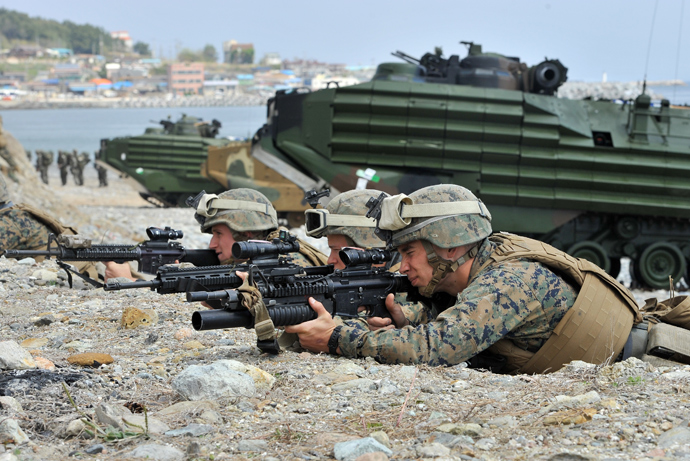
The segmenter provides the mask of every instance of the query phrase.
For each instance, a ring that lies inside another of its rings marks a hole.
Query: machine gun
[[[176,261],[187,262],[200,266],[219,265],[219,260],[214,250],[206,249],[187,249],[178,242],[168,241],[184,237],[182,231],[174,230],[169,227],[162,229],[154,227],[148,227],[146,232],[150,240],[137,244],[92,244],[91,239],[86,239],[76,235],[58,235],[50,234],[48,243],[47,250],[5,250],[4,255],[9,258],[18,258],[41,256],[54,257],[59,261],[113,261],[119,263],[130,261],[138,261],[138,271],[154,275],[162,265],[173,263]]]
[[[375,249],[368,250],[342,249],[339,254],[346,267],[342,270],[336,270],[328,275],[303,275],[281,280],[271,280],[261,277],[254,277],[250,282],[255,282],[262,297],[274,326],[282,326],[298,324],[316,318],[316,314],[308,303],[308,298],[312,297],[321,302],[331,315],[347,318],[354,318],[363,315],[370,316],[391,317],[385,305],[386,296],[390,293],[405,292],[416,293],[406,276],[390,272],[384,267],[373,266],[388,261],[393,257],[391,250]],[[205,330],[227,328],[254,328],[254,318],[248,310],[242,306],[237,291],[232,289],[225,289],[216,291],[195,291],[187,292],[187,301],[192,302],[201,301],[220,300],[222,309],[199,311],[192,313],[192,324],[195,330]],[[273,341],[258,341],[259,348],[268,352],[278,352]],[[360,307],[365,308],[360,313]]]
[[[213,291],[240,287],[244,281],[234,273],[238,271],[251,273],[253,277],[273,281],[293,280],[296,276],[305,275],[309,276],[326,275],[333,272],[333,266],[302,267],[292,263],[290,257],[282,256],[299,250],[299,243],[296,238],[282,230],[279,237],[271,242],[252,241],[235,243],[232,248],[234,256],[238,259],[250,259],[250,262],[234,265],[222,265],[184,268],[172,265],[163,266],[158,269],[155,279],[148,281],[138,281],[126,283],[108,282],[104,285],[104,291],[114,291],[138,288],[148,288],[161,294],[180,293],[195,291]]]

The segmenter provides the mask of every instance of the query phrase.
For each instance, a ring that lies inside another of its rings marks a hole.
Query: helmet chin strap
[[[433,269],[431,281],[425,286],[419,289],[419,293],[425,297],[429,297],[433,294],[434,290],[444,277],[455,271],[461,266],[471,259],[475,257],[478,252],[479,245],[474,246],[456,261],[449,261],[438,256],[431,243],[425,240],[421,240],[426,251],[428,262]]]

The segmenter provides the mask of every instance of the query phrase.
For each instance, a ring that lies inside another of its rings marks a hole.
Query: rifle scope
[[[162,241],[173,240],[178,239],[183,237],[183,232],[179,230],[175,230],[168,226],[163,229],[154,227],[147,227],[146,232],[150,240],[157,241]]]
[[[362,250],[351,248],[348,248],[340,250],[339,255],[343,263],[347,266],[361,265],[365,264],[369,265],[376,264],[381,264],[390,261],[393,256],[393,252],[389,250],[374,248],[375,249]]]
[[[237,242],[232,245],[232,254],[234,258],[243,260],[244,259],[256,258],[258,256],[269,256],[281,254],[285,254],[299,251],[299,242],[295,241],[280,241],[276,243],[261,241],[248,241],[244,242]]]

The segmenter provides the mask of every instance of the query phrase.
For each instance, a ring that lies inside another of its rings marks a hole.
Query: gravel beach
[[[185,302],[182,295],[160,295],[147,289],[107,292],[76,281],[74,289],[67,286],[64,272],[54,261],[10,260],[0,257],[0,461],[25,460],[102,459],[218,460],[223,459],[302,460],[334,459],[368,461],[392,459],[521,460],[690,459],[690,366],[656,367],[635,359],[602,367],[577,362],[554,374],[505,376],[459,366],[447,367],[381,365],[370,359],[350,359],[298,351],[267,355],[259,352],[253,330],[238,329],[197,332],[191,328],[191,314],[201,306]],[[192,248],[205,248],[209,237],[200,233],[189,209],[162,209],[150,207],[121,179],[109,175],[110,187],[98,189],[95,171],[87,166],[85,186],[60,186],[58,177],[50,177],[52,189],[40,184],[31,170],[23,172],[20,184],[9,184],[14,200],[41,204],[97,241],[119,243],[143,240],[146,226],[170,226],[184,231],[183,245]],[[650,296],[668,298],[668,292],[634,292],[639,302]]]

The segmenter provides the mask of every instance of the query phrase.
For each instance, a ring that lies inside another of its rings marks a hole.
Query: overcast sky
[[[222,42],[230,39],[254,43],[257,59],[267,52],[279,52],[282,58],[304,58],[355,65],[375,65],[384,61],[396,61],[389,53],[398,49],[417,57],[441,45],[445,55],[467,53],[460,40],[483,44],[484,50],[519,57],[530,66],[546,58],[558,58],[568,69],[569,81],[599,81],[605,71],[609,81],[626,81],[643,79],[648,62],[647,79],[654,80],[679,78],[690,81],[690,5],[682,5],[683,0],[659,0],[653,22],[656,0],[454,0],[384,0],[311,1],[307,0],[278,1],[224,0],[186,1],[119,0],[115,2],[32,0],[2,0],[3,7],[50,19],[89,23],[109,30],[127,30],[134,41],[145,41],[157,55],[171,56],[181,48],[201,49],[206,44],[213,44],[221,54]]]

